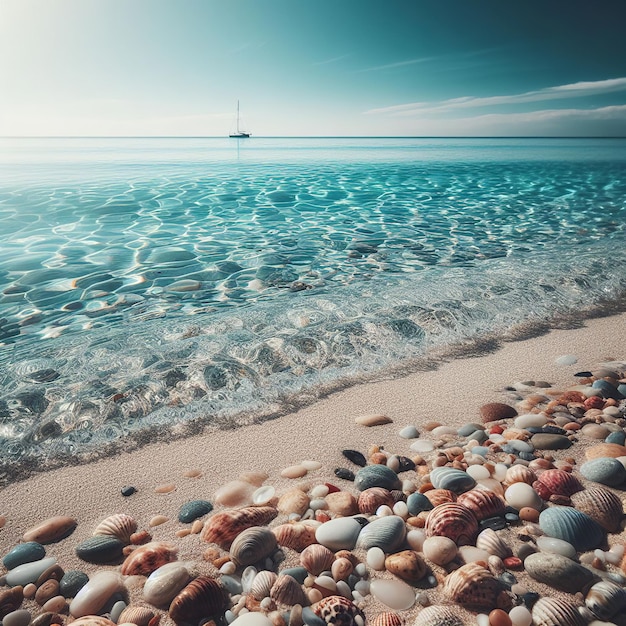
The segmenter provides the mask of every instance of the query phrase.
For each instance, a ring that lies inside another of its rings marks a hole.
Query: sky
[[[237,100],[241,102],[241,126],[256,136],[626,136],[626,0],[0,0],[0,136],[224,136],[235,129]]]

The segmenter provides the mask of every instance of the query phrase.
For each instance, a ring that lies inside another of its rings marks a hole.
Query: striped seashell
[[[626,589],[612,582],[604,580],[593,585],[589,590],[585,599],[585,603],[587,607],[595,616],[601,620],[609,620],[615,615],[626,610]]]
[[[577,478],[572,474],[563,470],[557,469],[549,469],[540,473],[536,481],[545,487],[550,495],[556,494],[557,495],[570,496],[579,491],[583,490],[583,486]],[[537,487],[535,482],[532,487],[540,494],[543,499],[549,499],[544,497]]]
[[[582,551],[597,548],[603,541],[605,537],[604,529],[588,515],[571,507],[559,506],[553,506],[541,512],[539,518],[539,524],[541,529],[546,535],[567,541],[575,547],[577,551]]]
[[[290,548],[298,552],[300,552],[310,545],[316,543],[315,532],[320,523],[314,522],[295,522],[282,524],[271,529],[277,539],[277,543],[281,546]]]
[[[93,535],[104,535],[116,537],[125,544],[131,544],[131,535],[136,531],[138,526],[136,521],[129,515],[121,513],[109,516],[98,525],[94,531]]]
[[[71,623],[78,626],[116,626],[116,624],[110,620],[104,617],[96,615],[87,615],[72,621]]]
[[[448,489],[456,494],[460,494],[473,488],[476,484],[475,479],[464,471],[459,469],[444,466],[433,468],[430,473],[430,479],[433,485],[437,489]]]
[[[233,541],[230,550],[231,558],[236,565],[241,566],[251,565],[273,553],[277,547],[276,537],[267,527],[255,526],[242,531]]]
[[[387,611],[379,614],[372,620],[372,626],[404,626],[404,621],[397,612],[391,612]]]
[[[282,495],[278,501],[277,507],[279,512],[288,515],[292,514],[303,515],[308,510],[310,502],[309,496],[303,491],[297,488],[293,488]]]
[[[423,609],[417,616],[412,626],[464,626],[463,620],[459,617],[458,612],[451,607],[442,605],[435,605]]]
[[[607,532],[618,532],[624,516],[623,503],[619,496],[605,488],[598,486],[590,486],[583,490],[576,493],[571,496],[572,505],[578,510],[586,514],[593,519],[604,528]]]
[[[479,521],[486,518],[504,515],[506,507],[504,499],[495,492],[479,489],[474,489],[460,495],[457,500],[457,503],[462,505],[471,510]]]
[[[262,570],[257,573],[252,582],[250,592],[256,600],[260,601],[269,596],[272,588],[278,576],[275,572],[268,570]]]
[[[357,504],[359,512],[365,514],[373,514],[380,506],[385,505],[393,508],[395,501],[390,491],[381,487],[371,487],[361,492],[358,498]]]
[[[169,615],[176,624],[190,623],[195,624],[199,623],[202,618],[209,617],[221,617],[228,605],[229,597],[227,592],[218,580],[205,576],[199,576],[187,585],[173,600],[169,608]]]
[[[332,624],[338,626],[352,626],[355,622],[356,617],[363,617],[362,613],[354,603],[343,596],[336,595],[332,595],[322,599],[312,607],[316,615],[321,618],[328,624]]]
[[[590,447],[585,450],[585,456],[587,460],[591,460],[606,457],[617,458],[622,456],[626,456],[626,446],[613,443],[601,443]]]
[[[571,602],[559,599],[554,599],[546,597],[541,597],[535,604],[532,609],[532,618],[534,626],[585,626],[587,622]]]
[[[121,573],[124,575],[143,575],[147,576],[163,565],[176,561],[178,550],[176,546],[163,542],[151,542],[133,550],[126,558],[121,567]]]
[[[270,592],[270,598],[278,605],[286,606],[305,605],[307,599],[303,589],[296,579],[289,575],[281,574],[277,578]]]
[[[425,525],[425,529],[427,536],[444,536],[450,538],[458,545],[465,545],[472,544],[475,536],[478,532],[478,520],[472,511],[466,507],[457,503],[445,503],[436,507],[428,513]]]
[[[455,502],[457,499],[457,495],[452,491],[445,489],[432,489],[425,492],[424,494],[432,504],[435,507],[439,505],[444,503]]]
[[[532,485],[537,479],[535,472],[530,468],[520,464],[515,464],[508,468],[505,475],[505,483],[508,485],[518,482],[523,482]]]
[[[487,551],[489,554],[497,556],[503,559],[512,555],[512,550],[502,539],[497,532],[490,528],[486,528],[478,534],[476,541],[476,547]]]
[[[312,544],[303,550],[300,556],[300,563],[307,571],[315,576],[319,575],[322,571],[330,570],[335,559],[335,555],[331,550],[320,544]]]
[[[234,509],[221,512],[214,515],[207,521],[202,532],[201,537],[204,541],[217,544],[227,549],[236,536],[246,529],[255,526],[262,526],[268,523],[276,517],[278,513],[277,509],[273,507],[246,507],[239,509]]]
[[[132,606],[132,605],[125,608],[119,616],[117,620],[117,624],[130,623],[134,624],[137,626],[148,626],[149,622],[155,617],[155,612],[146,607],[140,606]]]
[[[462,566],[448,575],[444,583],[443,592],[447,598],[467,608],[478,611],[488,611],[496,607],[500,592],[504,590],[503,584],[497,579],[484,567],[476,563],[470,563]]]

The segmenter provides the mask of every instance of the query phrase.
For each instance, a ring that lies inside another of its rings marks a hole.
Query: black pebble
[[[509,572],[505,572],[497,578],[510,590],[513,585],[517,583],[517,580],[515,576]]]
[[[353,472],[345,468],[338,468],[334,470],[335,475],[339,478],[346,480],[353,481],[355,480],[355,476]]]
[[[479,526],[481,530],[486,528],[490,528],[494,530],[499,530],[504,528],[507,526],[507,522],[501,517],[492,517],[490,518],[484,519],[480,521]]]
[[[130,496],[135,493],[136,493],[137,489],[133,486],[123,486],[121,490],[121,494],[126,497]]]
[[[361,452],[354,450],[349,449],[345,449],[341,452],[347,459],[351,461],[355,464],[361,467],[365,467],[367,463],[365,456]]]
[[[525,606],[530,610],[538,600],[540,596],[535,592],[528,592],[522,596],[522,600]]]
[[[588,371],[584,371],[574,374],[575,377],[579,377],[588,378],[593,376],[592,372]]]
[[[415,464],[410,458],[403,456],[398,456],[399,466],[398,473],[406,471],[415,470]]]

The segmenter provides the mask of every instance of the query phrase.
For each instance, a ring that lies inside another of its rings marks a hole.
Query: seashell
[[[470,563],[462,566],[448,575],[444,583],[443,592],[447,598],[467,608],[478,611],[489,611],[497,606],[498,595],[504,588],[503,584],[497,579],[484,567],[476,563]]]
[[[272,588],[278,576],[275,572],[268,570],[262,570],[256,574],[251,585],[251,593],[256,600],[260,601],[269,596]]]
[[[401,489],[401,482],[396,473],[385,465],[374,464],[365,467],[356,472],[354,483],[356,489],[363,491],[372,487],[381,487],[390,491],[394,489]]]
[[[303,491],[297,488],[294,488],[289,490],[279,498],[277,506],[279,512],[288,515],[294,513],[301,516],[308,510],[310,502],[309,496]]]
[[[512,555],[512,550],[492,528],[486,528],[478,534],[476,541],[476,547],[487,551],[489,554],[497,556],[503,559]]]
[[[164,542],[151,542],[133,550],[124,561],[121,567],[121,573],[124,575],[143,575],[147,576],[163,565],[175,561],[178,550],[175,546]]]
[[[532,485],[537,479],[535,472],[529,467],[519,464],[514,464],[506,470],[505,478],[504,482],[508,485],[518,482],[523,482],[527,484]]]
[[[28,542],[26,543],[19,544],[9,551],[2,560],[4,567],[9,570],[26,563],[33,562],[44,558],[46,552],[44,546],[36,542]]]
[[[307,571],[315,576],[319,575],[322,571],[330,570],[335,559],[335,555],[331,550],[324,546],[316,543],[305,548],[300,555],[300,563]]]
[[[604,580],[593,585],[589,590],[586,596],[585,601],[586,606],[591,610],[593,614],[601,620],[609,620],[618,613],[626,610],[626,589],[610,581]]]
[[[390,555],[385,559],[385,567],[387,571],[410,583],[418,582],[425,576],[428,568],[421,556],[416,552],[412,550],[406,550]]]
[[[16,586],[11,589],[0,591],[0,619],[4,619],[6,615],[18,609],[21,605],[24,598],[22,586]]]
[[[59,583],[59,592],[66,598],[74,598],[78,592],[89,580],[88,576],[84,572],[76,570],[71,570],[64,573]]]
[[[585,626],[587,622],[578,611],[571,601],[542,597],[534,605],[532,609],[532,622],[534,626]]]
[[[105,563],[114,561],[121,558],[124,544],[121,540],[116,537],[108,535],[97,535],[86,540],[76,546],[75,551],[78,557],[83,560],[92,563]]]
[[[76,519],[68,516],[56,516],[46,520],[38,525],[28,530],[23,536],[23,542],[29,542],[34,541],[42,544],[46,544],[54,542],[66,537],[73,532],[78,523]]]
[[[353,562],[350,558],[344,557],[338,557],[335,555],[335,560],[331,566],[331,572],[332,576],[335,581],[346,580],[352,574],[354,570],[354,566]]]
[[[255,526],[261,526],[267,524],[277,516],[278,512],[276,508],[272,507],[247,507],[239,509],[234,509],[221,512],[212,516],[205,525],[201,536],[203,540],[212,543],[216,543],[222,547],[227,548],[236,536],[246,529]]]
[[[365,514],[374,514],[380,506],[385,505],[392,508],[394,504],[394,499],[390,491],[381,487],[372,487],[362,491],[359,496],[357,502],[359,512]]]
[[[479,521],[491,517],[495,517],[504,515],[506,508],[504,501],[496,492],[479,489],[473,489],[462,494],[458,497],[457,502],[471,510]]]
[[[528,555],[524,561],[524,567],[528,574],[534,579],[569,593],[575,593],[591,585],[594,581],[595,577],[591,570],[560,554],[544,553],[535,553]]]
[[[316,543],[315,533],[317,526],[309,523],[294,522],[282,524],[271,529],[275,536],[279,545],[290,548],[296,551],[300,552],[310,545]]]
[[[110,620],[104,617],[96,615],[87,615],[73,621],[71,622],[76,626],[116,626],[116,624]]]
[[[155,612],[146,607],[140,606],[128,606],[122,611],[117,620],[117,624],[131,623],[137,626],[148,626],[149,622],[154,618]]]
[[[571,507],[553,506],[541,512],[539,519],[539,526],[546,535],[565,540],[574,546],[578,552],[596,548],[604,541],[605,535],[604,529],[588,515]]]
[[[379,547],[385,552],[392,552],[399,548],[403,543],[406,536],[406,525],[403,519],[395,515],[388,516],[379,518],[362,528],[357,541],[357,546],[366,550],[375,547]]]
[[[278,605],[289,606],[293,606],[297,604],[301,605],[305,605],[307,599],[303,589],[296,579],[289,575],[282,574],[277,577],[270,591],[270,598]]]
[[[622,500],[615,494],[607,489],[597,486],[590,486],[583,490],[572,495],[571,498],[572,505],[578,510],[586,514],[593,519],[604,528],[607,532],[618,532],[620,528],[620,524],[624,516],[623,505]]]
[[[146,601],[156,606],[167,606],[172,600],[183,588],[189,582],[190,576],[188,570],[181,562],[173,562],[161,566],[149,575],[143,587],[143,596]]]
[[[454,502],[458,499],[455,493],[449,490],[445,489],[432,489],[425,492],[424,494],[428,499],[434,507],[444,503]]]
[[[425,608],[419,612],[413,626],[464,626],[463,620],[459,617],[458,612],[451,607],[440,605],[435,605]]]
[[[112,515],[108,517],[99,524],[94,531],[94,536],[100,535],[111,536],[115,537],[125,544],[131,544],[130,536],[137,530],[137,522],[129,515],[123,513]]]
[[[445,466],[433,468],[430,473],[430,481],[436,489],[446,489],[451,491],[458,495],[472,489],[476,484],[475,479],[464,471],[459,469]]]
[[[454,502],[441,504],[428,513],[425,525],[425,529],[427,536],[444,536],[450,538],[458,545],[465,545],[472,544],[474,538],[478,532],[478,522],[476,517],[472,511],[464,506]]]
[[[250,565],[268,556],[276,550],[277,546],[276,536],[266,527],[255,526],[247,529],[240,533],[233,541],[230,550],[231,558],[236,565],[241,566]]]
[[[389,611],[378,614],[372,621],[372,626],[404,626],[404,622],[402,618],[395,612],[387,612]]]
[[[88,583],[84,585],[76,595],[70,604],[69,609],[71,615],[77,618],[97,614],[111,597],[116,593],[124,589],[123,581],[120,575],[115,572],[107,571],[99,571],[91,577]]]
[[[410,515],[415,516],[424,511],[432,510],[433,505],[430,501],[423,493],[416,492],[409,495],[407,499],[407,507]]]
[[[202,517],[212,511],[213,507],[212,503],[205,500],[193,500],[182,505],[179,511],[178,520],[182,523],[190,523],[199,518]]]
[[[613,443],[602,443],[586,448],[585,453],[586,460],[591,460],[606,457],[617,458],[622,456],[626,456],[626,446]]]
[[[332,595],[322,599],[312,607],[316,615],[321,618],[328,624],[332,624],[338,626],[352,626],[355,622],[356,617],[363,617],[362,613],[354,603],[343,596],[336,595]]]
[[[205,576],[199,576],[187,585],[174,599],[169,608],[169,615],[176,624],[187,623],[198,624],[203,617],[221,617],[228,605],[229,600],[227,592],[218,580]]]
[[[549,499],[549,495],[557,494],[556,495],[570,496],[575,493],[582,490],[583,486],[577,478],[572,474],[563,470],[557,469],[549,469],[544,471],[538,476],[537,481],[546,488],[549,494],[546,498],[533,483],[533,486],[543,499]]]

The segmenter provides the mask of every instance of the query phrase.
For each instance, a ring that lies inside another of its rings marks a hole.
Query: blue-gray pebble
[[[6,569],[9,570],[26,563],[43,559],[46,553],[44,546],[36,542],[26,542],[15,547],[3,558],[2,562]]]
[[[617,487],[626,481],[626,469],[621,462],[614,458],[602,457],[585,462],[580,468],[580,473],[589,480],[609,486]]]
[[[212,511],[213,505],[209,502],[205,500],[194,500],[183,504],[179,512],[178,517],[179,521],[183,523],[190,523]]]

